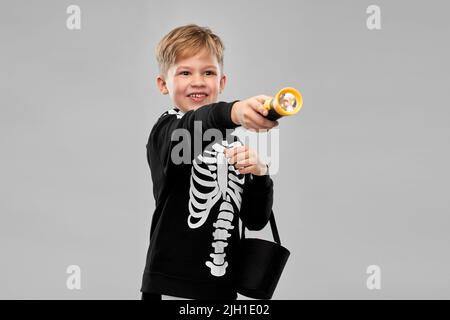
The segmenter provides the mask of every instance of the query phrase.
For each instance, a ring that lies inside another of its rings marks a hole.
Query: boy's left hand
[[[238,169],[241,174],[246,174],[250,173],[254,175],[261,176],[267,174],[267,168],[266,164],[261,161],[258,156],[254,150],[245,145],[227,149],[224,150],[224,153],[227,158],[229,158],[228,162],[232,165],[234,164],[235,168]]]

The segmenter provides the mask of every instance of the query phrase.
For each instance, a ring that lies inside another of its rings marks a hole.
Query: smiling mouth
[[[187,96],[197,98],[205,97],[208,95],[205,93],[194,93]]]
[[[194,93],[196,94],[192,94],[188,95],[189,98],[194,101],[197,102],[204,100],[208,95],[204,93]]]

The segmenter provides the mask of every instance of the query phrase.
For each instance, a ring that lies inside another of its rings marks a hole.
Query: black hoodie
[[[237,295],[233,279],[233,269],[237,246],[239,242],[239,216],[249,230],[261,230],[268,222],[271,212],[273,200],[273,182],[269,175],[257,176],[250,174],[241,174],[226,161],[222,150],[242,144],[237,137],[230,134],[237,125],[232,122],[231,115],[232,103],[218,102],[184,113],[174,108],[162,114],[151,131],[147,145],[147,159],[151,172],[155,202],[155,210],[153,214],[150,233],[150,241],[142,283],[141,292],[147,292],[194,299],[236,299]],[[201,140],[207,129],[219,129],[223,136],[220,140]],[[172,155],[179,155],[191,161],[178,162]],[[200,141],[200,147],[196,147],[195,140]],[[186,145],[190,148],[180,148]],[[187,143],[182,145],[180,141]]]

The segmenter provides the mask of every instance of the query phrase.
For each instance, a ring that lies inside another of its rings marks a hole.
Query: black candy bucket
[[[237,292],[248,297],[258,299],[271,299],[276,288],[290,254],[289,250],[282,246],[280,240],[273,213],[273,211],[270,218],[270,224],[275,242],[260,239],[250,238],[245,238],[245,226],[242,224],[242,234],[238,250],[235,277],[235,283],[237,288]]]

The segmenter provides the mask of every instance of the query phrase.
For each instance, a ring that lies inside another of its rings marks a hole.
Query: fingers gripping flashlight
[[[287,87],[282,89],[277,93],[273,99],[269,99],[264,102],[264,108],[269,111],[266,117],[270,120],[274,121],[284,116],[288,116],[296,114],[301,108],[303,103],[302,96],[299,91],[291,87]]]

